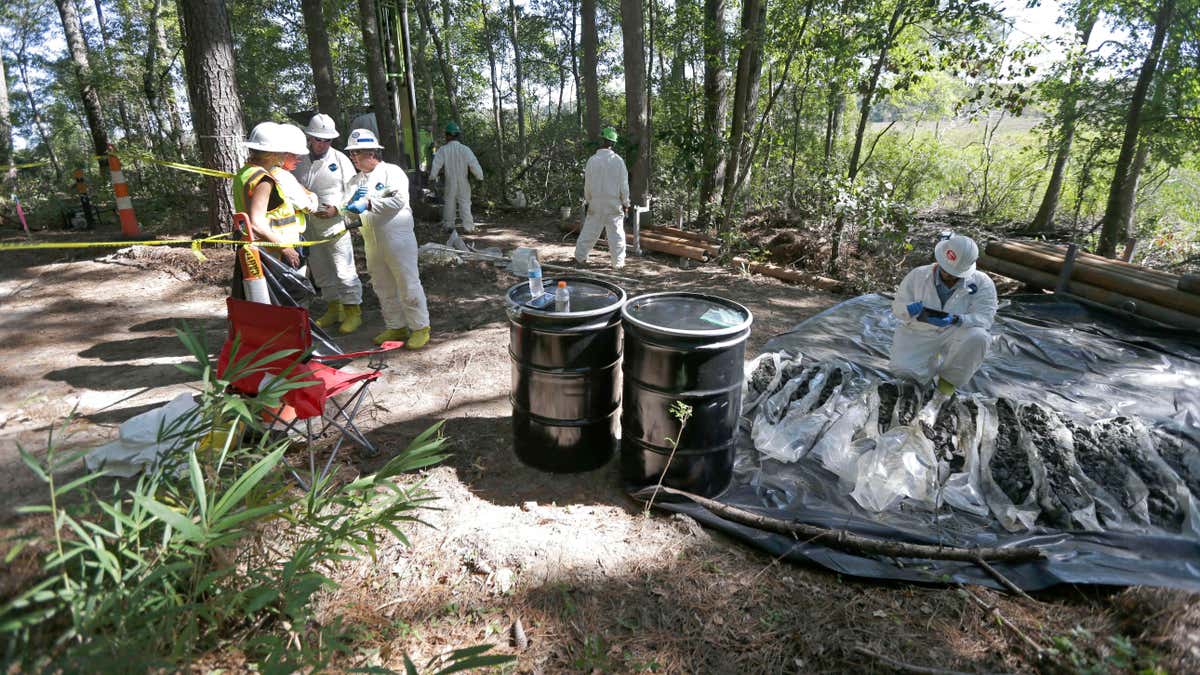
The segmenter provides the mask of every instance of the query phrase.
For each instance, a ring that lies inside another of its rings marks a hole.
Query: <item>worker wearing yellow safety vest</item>
[[[246,143],[249,153],[246,163],[233,179],[232,193],[235,210],[248,216],[254,240],[279,244],[292,244],[300,241],[304,226],[276,179],[271,175],[271,170],[281,165],[291,146],[282,125],[271,122],[262,122],[253,129]],[[301,267],[301,257],[294,247],[265,247],[270,255],[280,258],[295,269]]]

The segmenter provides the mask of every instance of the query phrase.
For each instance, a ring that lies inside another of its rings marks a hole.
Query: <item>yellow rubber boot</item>
[[[342,320],[340,324],[339,331],[343,335],[352,333],[360,327],[362,323],[361,309],[360,305],[342,305]]]
[[[943,378],[939,377],[937,388],[940,393],[948,397],[955,392],[956,388],[953,384]]]
[[[405,345],[406,349],[415,350],[422,348],[429,342],[431,334],[431,330],[429,326],[417,330],[412,332]]]
[[[316,322],[319,327],[324,328],[329,328],[340,323],[343,319],[343,306],[341,302],[336,300],[328,302],[328,307],[324,313]]]
[[[373,340],[374,344],[379,345],[388,341],[405,341],[409,338],[410,332],[407,328],[399,328],[397,329],[388,329],[374,336]]]

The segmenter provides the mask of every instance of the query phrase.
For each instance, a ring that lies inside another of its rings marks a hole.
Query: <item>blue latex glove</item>
[[[368,192],[368,188],[365,186],[359,186],[350,198],[349,202],[353,202],[357,201],[366,196]]]
[[[947,327],[956,323],[959,319],[959,317],[955,315],[948,315],[944,317],[928,317],[924,320],[931,325],[938,327]]]
[[[345,208],[348,212],[356,214],[362,214],[368,207],[368,200],[365,198],[359,198],[348,204]]]
[[[924,309],[923,302],[917,301],[907,305],[906,309],[910,317],[917,317],[921,312]]]

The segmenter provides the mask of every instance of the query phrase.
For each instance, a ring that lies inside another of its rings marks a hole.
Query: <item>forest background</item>
[[[259,120],[298,120],[317,108],[334,116],[343,135],[356,114],[388,106],[387,72],[401,92],[403,68],[382,45],[392,18],[408,13],[418,125],[438,136],[446,121],[457,120],[486,170],[482,199],[504,204],[520,189],[533,205],[556,209],[580,203],[583,165],[603,124],[618,128],[636,203],[651,203],[655,219],[717,229],[736,243],[747,228],[795,229],[814,242],[801,264],[835,271],[861,249],[905,248],[911,226],[929,213],[953,214],[952,222],[1071,240],[1111,256],[1132,236],[1154,244],[1140,248],[1144,263],[1179,269],[1195,267],[1200,226],[1200,37],[1198,0],[1072,0],[1063,3],[900,0],[599,0],[318,0],[9,0],[0,11],[0,165],[42,164],[6,174],[3,194],[20,198],[35,227],[57,227],[76,204],[71,173],[84,168],[99,206],[113,206],[105,170],[90,158],[112,143],[122,152],[232,171],[241,164],[241,140]],[[228,183],[140,161],[127,169],[140,219],[149,232],[228,229]]]

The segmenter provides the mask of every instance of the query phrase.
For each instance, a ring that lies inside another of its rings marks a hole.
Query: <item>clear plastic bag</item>
[[[891,429],[874,441],[874,448],[864,451],[856,462],[854,488],[850,495],[860,506],[871,511],[880,512],[893,509],[906,498],[932,506],[936,505],[937,461],[933,446],[918,427],[899,426]]]
[[[980,446],[983,435],[983,426],[980,419],[988,414],[985,409],[973,400],[965,401],[959,398],[953,398],[944,405],[954,406],[959,422],[957,432],[953,440],[955,453],[963,457],[963,463],[960,471],[951,473],[942,486],[941,491],[943,500],[952,507],[979,516],[986,516],[989,510],[981,486],[981,475]]]
[[[1032,448],[1022,428],[1015,422],[1005,428],[1015,437],[1004,441],[1010,444],[1008,451],[1016,454],[1017,464],[1023,463],[1029,470],[1028,485],[1024,487],[1025,495],[1019,495],[1016,502],[1007,494],[997,479],[1006,480],[996,474],[1000,471],[1011,471],[1012,467],[996,467],[1000,427],[998,406],[1010,404],[989,399],[980,399],[980,418],[982,433],[980,444],[980,484],[986,503],[1003,528],[1011,532],[1026,530],[1033,527],[1040,513],[1037,498],[1044,473],[1040,460]]]
[[[777,352],[768,352],[757,357],[745,366],[744,375],[742,401],[742,416],[749,417],[759,405],[763,401],[780,387],[783,376],[783,370],[781,362],[781,354]]]

